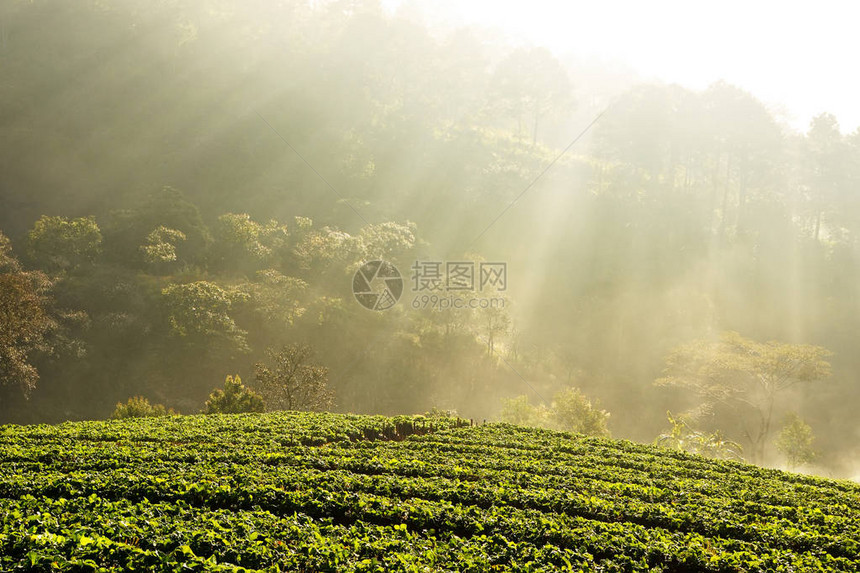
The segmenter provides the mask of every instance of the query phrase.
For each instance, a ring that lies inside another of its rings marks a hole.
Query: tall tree
[[[531,136],[532,144],[537,144],[540,123],[571,109],[572,93],[569,76],[558,60],[546,48],[517,49],[498,65],[490,82],[490,97],[489,108],[499,115],[516,121],[518,134],[522,135],[527,133]]]
[[[721,81],[710,86],[702,96],[702,106],[705,114],[702,120],[708,137],[706,167],[711,173],[714,215],[719,217],[716,227],[718,238],[724,239],[734,233],[741,234],[746,231],[748,212],[753,201],[771,195],[781,184],[779,169],[783,143],[783,136],[773,117],[762,103],[747,92]]]
[[[214,283],[207,281],[197,281],[192,283],[170,285],[162,290],[162,298],[168,314],[168,318],[172,333],[191,342],[205,346],[212,346],[218,342],[226,343],[228,349],[243,351],[247,349],[245,340],[246,332],[238,328],[230,314],[235,301],[247,298],[245,293],[226,290]]]
[[[94,217],[85,217],[70,220],[61,216],[42,216],[28,233],[27,240],[27,252],[31,260],[41,269],[51,272],[72,270],[84,264],[93,263],[101,251],[102,236]]]
[[[811,236],[817,243],[821,237],[822,228],[829,226],[829,235],[834,236],[848,195],[854,195],[855,191],[850,181],[849,147],[840,130],[838,122],[833,115],[824,113],[812,119],[805,141],[803,184],[805,210],[812,220]]]
[[[170,229],[174,235],[177,230],[186,238],[181,241],[172,240],[174,261],[181,263],[202,264],[205,260],[209,248],[212,242],[211,234],[204,222],[197,206],[184,198],[183,192],[165,185],[160,191],[150,194],[133,209],[115,211],[111,212],[104,227],[106,254],[109,258],[124,265],[142,267],[147,266],[148,251],[140,248],[151,244],[151,238],[164,238],[164,232],[160,229]]]
[[[663,377],[656,380],[656,385],[677,387],[691,391],[703,401],[703,406],[711,409],[716,415],[735,422],[740,433],[751,447],[747,450],[754,462],[765,462],[766,448],[772,432],[772,424],[778,399],[788,390],[798,385],[819,382],[830,376],[831,368],[828,358],[833,354],[823,347],[804,344],[793,344],[771,341],[764,343],[745,338],[734,332],[724,332],[718,340],[698,340],[677,347],[668,355]]]
[[[18,388],[26,394],[33,390],[39,378],[38,372],[31,362],[35,352],[51,350],[48,336],[58,325],[49,313],[49,290],[52,284],[42,272],[24,272],[12,254],[9,239],[0,231],[0,386]]]
[[[293,344],[284,346],[278,352],[270,348],[267,352],[272,366],[261,363],[255,364],[255,377],[268,408],[272,410],[322,410],[332,405],[333,395],[328,388],[328,369],[310,362],[312,349],[308,345]]]

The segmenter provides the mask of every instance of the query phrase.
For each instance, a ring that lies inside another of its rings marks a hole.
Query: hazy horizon
[[[496,30],[509,42],[546,47],[562,60],[574,58],[585,64],[634,71],[642,81],[659,81],[701,91],[721,79],[746,90],[767,105],[770,111],[799,133],[806,133],[813,117],[825,112],[835,114],[844,134],[860,128],[860,85],[850,73],[857,48],[853,47],[856,29],[852,5],[831,1],[819,2],[812,8],[769,1],[752,3],[735,0],[708,5],[672,0],[645,3],[628,0],[561,5],[551,0],[524,2],[494,2],[490,0],[381,0],[391,14],[417,15],[431,26],[445,28],[467,25]]]

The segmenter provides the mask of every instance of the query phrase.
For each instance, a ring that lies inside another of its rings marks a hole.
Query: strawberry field
[[[503,425],[461,426],[455,421],[297,413],[230,416],[188,416],[41,426],[0,426],[0,571],[665,571],[860,571],[860,485],[780,472],[732,462],[716,461],[641,445]]]

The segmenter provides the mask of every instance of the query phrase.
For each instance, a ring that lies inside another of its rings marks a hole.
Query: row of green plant
[[[0,426],[0,570],[222,570],[487,571],[495,568],[528,571],[860,571],[860,486],[622,441],[500,424],[476,425],[455,418],[424,416],[391,418],[304,412],[156,417],[43,426]],[[396,428],[432,429],[393,439]]]

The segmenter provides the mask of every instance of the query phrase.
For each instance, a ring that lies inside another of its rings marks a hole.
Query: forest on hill
[[[279,1],[10,0],[0,6],[0,424],[108,418],[117,404],[137,394],[186,414],[201,411],[211,390],[236,373],[253,386],[256,366],[286,344],[308,345],[312,363],[325,367],[337,411],[389,415],[448,409],[473,419],[497,419],[519,403],[526,419],[573,387],[610,415],[605,421],[613,436],[648,442],[674,428],[698,436],[720,435],[745,447],[745,458],[776,465],[786,462],[773,440],[783,427],[814,434],[818,472],[847,477],[860,475],[856,405],[860,399],[860,132],[844,133],[833,114],[821,114],[799,133],[752,95],[723,81],[699,91],[652,82],[529,46],[508,44],[476,27],[439,31],[404,10],[391,14],[373,0]],[[401,300],[387,310],[369,311],[355,298],[356,272],[373,260],[389,261],[403,277]],[[491,269],[505,269],[505,281],[464,289],[479,305],[438,310],[438,304],[455,296],[451,271]]]

